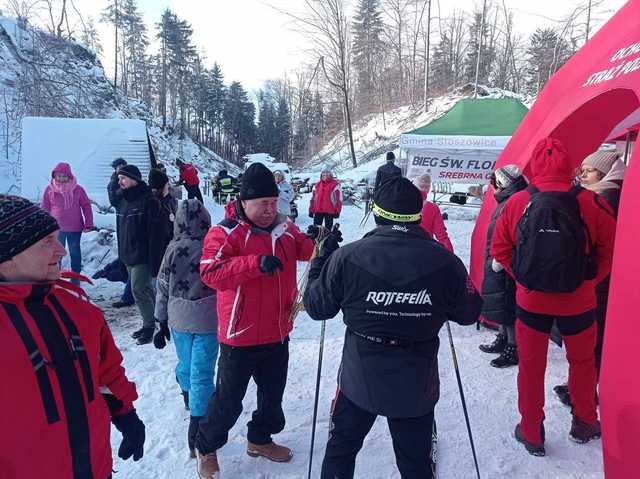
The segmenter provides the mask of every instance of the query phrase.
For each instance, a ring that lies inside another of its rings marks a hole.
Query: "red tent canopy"
[[[547,135],[560,139],[566,146],[575,167],[613,134],[615,129],[640,108],[640,0],[630,0],[605,26],[552,77],[498,159],[497,166],[513,163],[519,165],[527,174],[529,161],[534,145]],[[640,148],[636,148],[627,171],[619,211],[600,384],[600,405],[602,423],[604,462],[606,477],[616,479],[638,477],[640,469],[640,368],[640,300],[638,246],[640,227],[636,212],[640,210]],[[477,287],[481,284],[483,271],[482,267],[487,225],[495,205],[492,195],[488,195],[480,213],[472,238],[471,275]],[[633,126],[632,120],[625,128]]]
[[[606,140],[608,142],[629,140],[636,141],[638,130],[640,130],[640,107],[617,125],[608,136]]]

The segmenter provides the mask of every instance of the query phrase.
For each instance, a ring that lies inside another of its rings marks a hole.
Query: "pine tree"
[[[357,72],[358,93],[361,98],[361,102],[367,106],[373,103],[372,98],[375,94],[376,71],[385,47],[382,37],[384,27],[379,0],[359,0],[352,25],[353,35],[353,63]]]
[[[464,77],[467,82],[475,82],[476,72],[476,67],[478,70],[478,82],[486,84],[489,82],[492,67],[495,57],[495,49],[490,41],[490,34],[488,22],[482,20],[482,12],[475,12],[473,18],[473,22],[470,26],[469,37],[469,46],[464,68]],[[478,50],[481,48],[479,66],[478,63]],[[479,33],[482,26],[481,39],[479,37]]]
[[[532,35],[530,39],[530,44],[527,50],[527,59],[526,82],[528,91],[533,94],[537,94],[543,87],[548,80],[571,56],[570,48],[567,42],[562,38],[551,28],[546,28],[542,29],[538,28]]]
[[[274,152],[277,158],[284,162],[288,162],[290,156],[289,153],[289,148],[291,133],[291,123],[289,109],[286,97],[282,95],[278,103],[275,120],[275,133],[276,147]]]

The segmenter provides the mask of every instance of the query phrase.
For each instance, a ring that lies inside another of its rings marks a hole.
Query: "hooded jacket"
[[[58,222],[61,231],[66,232],[81,232],[86,228],[94,228],[93,215],[90,201],[84,189],[76,183],[76,179],[72,173],[70,165],[66,163],[58,163],[51,172],[52,179],[50,184],[46,188],[43,195],[42,203],[42,207],[54,217]],[[68,187],[70,191],[66,193],[67,199],[63,193],[56,191],[53,178],[55,173],[65,173],[69,178]]]
[[[168,321],[170,327],[176,331],[197,334],[217,333],[216,292],[204,284],[200,278],[199,269],[204,238],[211,224],[211,218],[205,207],[198,200],[192,199],[180,202],[176,214],[174,236],[165,253],[158,277],[158,283],[155,307],[155,317],[160,321]]]
[[[342,207],[341,192],[339,183],[332,177],[320,181],[314,186],[309,210],[310,214],[314,215],[318,213],[323,214],[336,215],[340,215]]]
[[[0,436],[0,476],[4,479],[37,478],[107,478],[112,472],[112,457],[110,445],[110,417],[131,411],[137,395],[135,385],[127,379],[122,365],[122,357],[101,312],[80,288],[62,280],[52,283],[33,284],[0,283],[0,362],[3,372],[3,385],[0,389],[0,402],[2,406]],[[100,393],[111,395],[108,403]]]
[[[195,186],[199,185],[199,181],[198,172],[196,168],[191,164],[183,164],[179,167],[180,181],[189,186]]]
[[[278,213],[285,215],[291,215],[291,203],[295,197],[295,193],[292,186],[286,180],[282,180],[281,182],[277,184],[279,192],[278,201]]]
[[[263,229],[252,225],[239,210],[235,219],[225,220],[211,228],[205,238],[200,266],[200,273],[204,283],[217,291],[218,335],[219,342],[233,346],[251,346],[284,341],[294,326],[289,317],[297,294],[297,261],[308,261],[315,247],[313,240],[303,233],[287,217],[279,216],[271,228]],[[284,266],[284,271],[279,271],[272,277],[260,271],[259,262],[262,255],[273,255],[278,257]]]
[[[596,308],[595,286],[610,273],[615,233],[615,221],[610,208],[591,191],[583,190],[578,194],[577,198],[582,215],[597,253],[597,277],[593,280],[586,280],[576,291],[569,293],[546,293],[529,290],[517,283],[516,301],[518,306],[529,312],[551,315],[568,316],[580,314]],[[534,149],[530,163],[531,175],[531,183],[541,191],[570,191],[573,177],[574,166],[563,144],[557,139],[547,138],[538,143]],[[513,278],[512,263],[513,250],[518,242],[516,227],[523,214],[531,196],[528,191],[524,190],[513,195],[505,205],[494,230],[490,253],[505,269]]]
[[[347,329],[338,380],[340,391],[359,407],[374,414],[397,418],[408,418],[422,416],[432,411],[439,397],[438,357],[439,341],[438,334],[445,321],[450,320],[465,325],[474,324],[480,312],[481,300],[470,282],[465,268],[460,259],[433,240],[417,225],[380,225],[362,239],[340,248],[326,260],[322,257],[313,260],[304,297],[305,310],[315,321],[333,318],[341,309]],[[395,346],[379,344],[362,336],[406,341],[404,345]]]

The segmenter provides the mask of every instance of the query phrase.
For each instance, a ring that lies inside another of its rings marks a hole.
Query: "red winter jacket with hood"
[[[596,308],[595,286],[608,276],[611,268],[615,231],[615,221],[610,208],[601,201],[597,202],[597,195],[585,189],[577,197],[584,222],[588,229],[597,254],[597,277],[593,280],[587,280],[573,293],[546,293],[529,290],[517,282],[516,303],[526,311],[542,314],[565,316],[577,315]],[[563,144],[556,139],[546,138],[536,145],[530,162],[531,182],[540,191],[567,191],[571,189],[575,165],[571,160]],[[513,251],[518,241],[516,227],[529,201],[530,193],[523,189],[511,197],[504,206],[503,212],[497,220],[493,235],[490,253],[505,269],[512,277],[512,259]]]
[[[313,214],[319,213],[323,214],[338,215],[341,213],[342,205],[340,185],[333,177],[328,177],[327,179],[319,181],[315,186],[313,190],[309,212]]]
[[[180,180],[184,182],[188,186],[195,186],[199,184],[199,179],[197,169],[193,165],[189,164],[184,164],[179,168],[180,174]]]
[[[80,288],[60,280],[53,283],[36,284],[18,283],[0,283],[0,364],[4,373],[0,390],[0,476],[4,479],[35,478],[108,478],[112,471],[112,459],[110,443],[110,417],[131,411],[137,395],[135,385],[129,382],[121,365],[122,357],[101,312]],[[109,394],[116,400],[110,408],[101,393]]]
[[[241,212],[234,219],[228,219],[211,228],[205,238],[199,271],[204,283],[217,291],[218,335],[219,342],[233,346],[250,346],[280,342],[284,340],[294,327],[289,318],[292,307],[297,295],[297,261],[308,261],[314,251],[314,242],[304,234],[287,217],[278,217],[272,229],[268,230],[252,226]],[[260,271],[259,260],[262,255],[274,255],[280,259],[285,271],[279,271],[272,277]]]

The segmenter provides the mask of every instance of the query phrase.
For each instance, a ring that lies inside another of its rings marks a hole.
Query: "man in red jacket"
[[[249,380],[253,377],[257,387],[257,408],[248,424],[248,441],[247,452],[252,457],[262,456],[277,462],[288,462],[293,455],[290,449],[274,443],[271,436],[282,431],[285,425],[282,403],[288,367],[288,336],[293,327],[290,315],[297,294],[296,262],[309,260],[314,250],[314,241],[303,233],[286,217],[277,215],[277,204],[279,192],[273,175],[264,165],[257,163],[250,166],[245,173],[234,218],[225,220],[210,229],[205,239],[201,260],[200,273],[204,283],[217,291],[218,335],[220,350],[216,391],[209,402],[206,414],[200,422],[196,446],[198,453],[198,470],[200,478],[211,479],[219,470],[216,451],[227,442],[228,432],[236,422],[242,410],[242,403]]]
[[[9,479],[49,477],[63,479],[105,479],[111,477],[110,420],[123,435],[119,456],[125,460],[133,456],[135,462],[143,456],[145,428],[132,405],[137,396],[135,385],[128,380],[121,364],[122,358],[101,312],[89,299],[82,289],[60,278],[59,261],[67,253],[57,238],[59,228],[55,219],[38,206],[21,197],[0,195],[0,345],[0,364],[3,383],[0,392],[0,478]]]
[[[324,223],[327,229],[331,230],[333,226],[333,220],[339,218],[342,207],[341,193],[340,184],[334,179],[330,170],[324,169],[321,174],[321,180],[314,186],[310,203],[309,216],[314,219],[314,225],[320,226]]]
[[[521,420],[515,431],[516,437],[532,455],[544,456],[544,383],[549,335],[554,319],[563,337],[569,366],[569,388],[573,403],[570,439],[579,443],[585,443],[600,436],[600,426],[597,416],[595,398],[596,376],[594,348],[596,343],[596,326],[594,322],[594,311],[596,307],[595,286],[610,273],[616,224],[608,207],[598,202],[593,192],[582,190],[577,193],[578,206],[592,245],[597,253],[597,273],[595,278],[583,281],[573,292],[553,293],[526,289],[516,277],[517,287],[516,296],[517,308],[516,337],[520,358],[518,377],[518,403]],[[570,192],[575,167],[561,141],[547,137],[536,145],[530,164],[532,185],[540,192]],[[528,188],[513,195],[506,204],[494,230],[490,254],[514,277],[514,249],[519,244],[518,225],[526,210],[530,207],[532,195]]]
[[[179,168],[180,178],[178,185],[184,185],[188,195],[188,199],[197,198],[203,205],[204,203],[203,198],[199,186],[198,170],[191,164],[184,163],[181,159],[177,159],[175,163]]]

